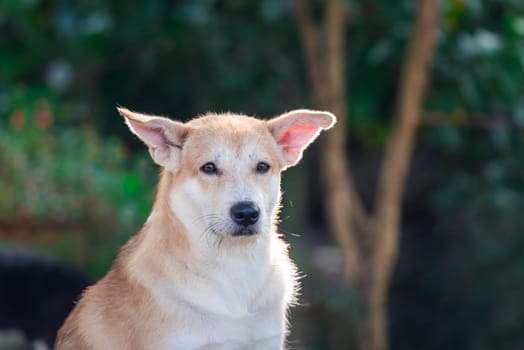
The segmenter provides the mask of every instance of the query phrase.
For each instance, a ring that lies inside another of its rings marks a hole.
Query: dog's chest
[[[192,282],[181,288],[173,288],[176,283],[149,285],[153,296],[161,310],[173,316],[173,328],[164,330],[158,348],[167,350],[184,349],[269,349],[281,349],[285,331],[286,293],[292,288],[281,265],[276,266],[267,262],[259,264],[254,261],[247,263],[245,259],[241,260],[233,259],[230,266],[221,264],[221,274],[210,267],[210,271],[217,274],[202,279],[195,276],[188,278]]]
[[[200,322],[195,322],[192,327],[167,334],[161,347],[167,350],[175,350],[179,349],[196,350],[211,349],[246,350],[257,349],[276,350],[281,349],[284,335],[283,325],[275,319],[275,315],[263,312],[259,314],[236,320],[230,320],[209,318],[203,317]]]

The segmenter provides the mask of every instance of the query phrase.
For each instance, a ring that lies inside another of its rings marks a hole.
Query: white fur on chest
[[[234,320],[207,315],[197,320],[193,320],[193,326],[185,330],[179,330],[166,334],[165,338],[161,346],[164,349],[174,350],[179,349],[197,350],[206,349],[270,349],[278,350],[282,348],[284,333],[283,326],[279,320],[279,309],[260,310],[255,314]]]
[[[247,250],[227,250],[227,254],[222,255],[218,254],[208,261],[199,265],[196,271],[177,263],[173,264],[171,276],[156,276],[146,271],[135,270],[134,275],[150,292],[159,308],[168,315],[168,320],[173,320],[173,327],[167,326],[166,331],[162,333],[159,348],[168,350],[183,349],[281,349],[286,331],[286,309],[292,297],[294,282],[293,268],[287,256],[283,256],[282,243],[277,237],[265,237],[255,244],[249,246]]]

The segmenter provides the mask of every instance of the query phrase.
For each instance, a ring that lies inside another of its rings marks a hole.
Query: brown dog
[[[286,245],[277,235],[276,226],[280,200],[280,172],[300,161],[303,151],[318,135],[321,130],[331,128],[336,118],[328,112],[297,110],[267,121],[234,114],[209,114],[184,124],[166,118],[143,115],[119,108],[131,130],[148,146],[153,160],[163,168],[152,212],[141,231],[125,245],[107,275],[87,290],[58,333],[56,345],[58,349],[283,349],[286,331],[286,311],[293,302],[297,286],[295,265],[289,259]]]

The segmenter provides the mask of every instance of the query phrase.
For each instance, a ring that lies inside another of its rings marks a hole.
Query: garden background
[[[330,1],[165,0],[121,1],[0,0],[0,244],[7,250],[21,246],[70,263],[95,280],[104,274],[122,243],[138,230],[149,214],[158,171],[141,143],[129,132],[115,106],[186,120],[209,111],[230,111],[267,118],[295,108],[322,108],[312,70],[300,9],[306,9],[311,21],[328,29],[314,36],[321,54],[329,51]],[[398,252],[387,288],[387,344],[374,349],[524,349],[524,80],[524,3],[520,0],[445,0],[438,2],[434,52],[427,70],[428,77],[403,193]],[[341,83],[346,110],[343,116],[344,155],[364,210],[372,211],[381,173],[383,157],[399,116],[395,113],[410,41],[416,34],[417,6],[427,1],[350,0],[339,2],[344,14]],[[291,245],[291,255],[304,273],[301,305],[291,311],[291,349],[364,349],[358,324],[369,312],[351,275],[344,271],[345,257],[326,210],[324,147],[330,131],[308,151],[300,165],[285,172],[281,230]]]

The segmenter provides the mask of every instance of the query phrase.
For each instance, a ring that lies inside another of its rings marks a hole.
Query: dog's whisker
[[[222,218],[222,216],[223,215],[211,213],[213,214],[208,214],[197,217],[193,220],[193,223],[201,223],[207,221],[205,220],[210,220]]]

